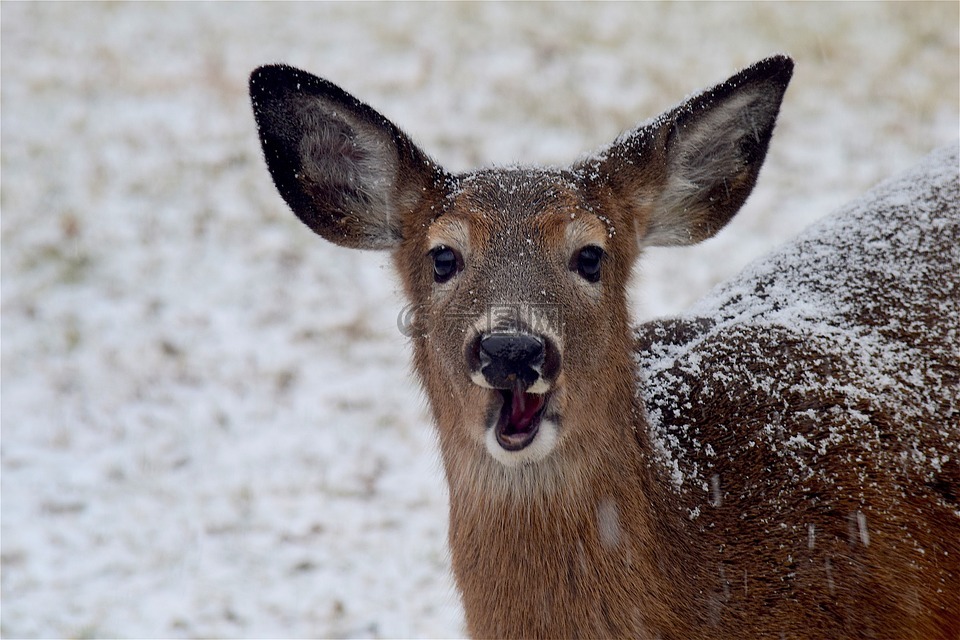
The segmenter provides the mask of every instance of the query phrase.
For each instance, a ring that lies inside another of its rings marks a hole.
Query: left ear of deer
[[[623,136],[604,152],[581,163],[579,168],[597,190],[596,198],[614,198],[619,205],[630,208],[636,224],[639,243],[643,246],[693,245],[712,236],[724,226],[740,208],[753,188],[766,154],[782,99],[792,74],[793,64],[789,58],[775,55],[744,70],[722,83],[688,100],[649,123]]]
[[[267,65],[254,71],[250,79],[250,92],[264,154],[272,177],[279,192],[297,216],[314,231],[328,240],[342,246],[365,249],[392,249],[402,240],[403,216],[419,206],[422,200],[443,178],[442,172],[406,135],[379,113],[331,83],[294,68],[282,65]]]

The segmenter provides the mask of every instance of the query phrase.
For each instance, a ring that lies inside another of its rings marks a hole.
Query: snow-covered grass
[[[741,215],[715,239],[695,248],[652,251],[639,271],[635,302],[638,318],[673,313],[839,204],[958,136],[960,56],[957,3],[701,4],[1,4],[2,59],[2,629],[3,636],[456,636],[463,632],[445,546],[446,497],[434,439],[395,319],[403,306],[384,255],[343,250],[318,240],[287,211],[262,164],[246,93],[246,76],[259,63],[286,61],[328,78],[380,109],[451,170],[514,161],[562,164],[756,59],[780,50],[795,56],[797,68],[759,185]]]

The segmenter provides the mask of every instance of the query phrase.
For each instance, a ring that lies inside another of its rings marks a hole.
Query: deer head
[[[632,268],[644,246],[689,245],[713,236],[737,212],[755,185],[794,64],[780,55],[765,59],[622,136],[605,148],[564,168],[496,168],[455,175],[442,169],[385,117],[329,82],[287,66],[265,66],[254,71],[249,86],[268,168],[281,195],[299,218],[323,238],[347,248],[390,250],[415,314],[411,329],[416,369],[431,399],[448,473],[453,466],[494,463],[494,468],[511,469],[540,465],[541,470],[585,463],[583,452],[602,448],[607,428],[627,428],[634,409],[632,347],[626,292]]]

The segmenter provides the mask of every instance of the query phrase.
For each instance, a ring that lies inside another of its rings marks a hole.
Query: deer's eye
[[[600,280],[601,265],[604,252],[600,247],[590,245],[580,249],[572,258],[570,266],[571,270],[575,270],[579,275],[588,281],[594,283]]]
[[[449,280],[461,270],[463,265],[461,256],[454,250],[448,247],[441,245],[431,250],[430,255],[432,256],[434,268],[434,280],[438,283],[443,283]]]

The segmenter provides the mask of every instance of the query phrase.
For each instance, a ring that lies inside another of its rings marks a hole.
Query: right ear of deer
[[[582,167],[592,179],[606,183],[604,191],[633,210],[641,246],[689,245],[709,238],[722,228],[740,208],[753,188],[767,151],[784,93],[792,75],[793,61],[786,56],[775,56],[758,62],[719,84],[693,97],[649,123],[618,139],[612,147],[595,159],[588,159]]]
[[[388,249],[396,247],[402,238],[402,216],[418,206],[425,193],[440,181],[442,172],[406,135],[379,113],[333,84],[300,70],[285,65],[269,65],[255,69],[250,78],[250,93],[265,159],[278,191],[297,216],[319,235],[341,246],[368,249]]]

